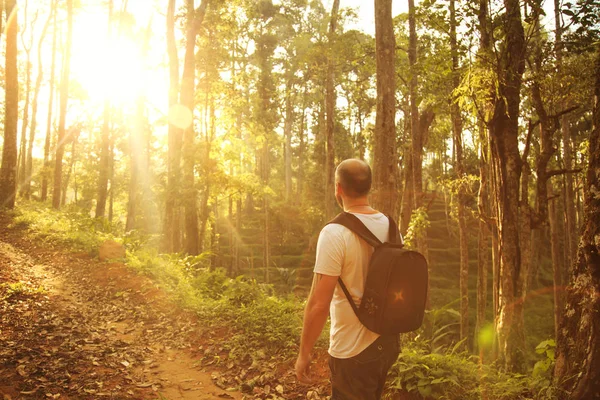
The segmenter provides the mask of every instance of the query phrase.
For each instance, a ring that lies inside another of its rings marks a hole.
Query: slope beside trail
[[[73,254],[29,238],[17,229],[8,227],[9,219],[0,215],[0,399],[92,399],[103,398],[126,399],[242,399],[240,393],[219,382],[219,372],[203,369],[195,352],[201,351],[204,333],[193,315],[178,310],[149,279],[134,274],[121,264],[100,263],[84,254]]]

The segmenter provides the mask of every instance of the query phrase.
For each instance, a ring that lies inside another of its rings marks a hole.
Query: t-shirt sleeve
[[[331,225],[327,225],[322,229],[317,243],[315,267],[313,272],[331,276],[340,276],[342,272],[343,261],[345,256],[343,231],[338,227]]]

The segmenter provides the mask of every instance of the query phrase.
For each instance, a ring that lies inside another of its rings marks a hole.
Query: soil
[[[204,364],[202,354],[221,340],[219,333],[206,330],[194,314],[181,310],[149,278],[139,275],[120,263],[103,263],[84,254],[78,254],[28,235],[24,228],[10,226],[10,218],[0,213],[0,400],[27,399],[235,399],[249,398],[288,399],[325,398],[326,378],[325,359],[318,361],[316,367],[319,384],[314,388],[296,385],[290,363],[264,366],[272,373],[261,375],[239,365],[216,366]],[[252,375],[257,384],[244,394],[243,377]]]

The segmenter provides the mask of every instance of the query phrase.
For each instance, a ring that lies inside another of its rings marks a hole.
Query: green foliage
[[[458,344],[441,352],[429,352],[417,344],[411,343],[400,352],[398,360],[391,370],[389,378],[390,382],[387,398],[393,398],[394,393],[404,390],[408,392],[417,393],[424,397],[434,399],[445,399],[478,400],[483,398],[501,400],[545,399],[545,393],[541,394],[537,380],[520,374],[511,374],[502,372],[495,364],[484,364],[475,356],[457,352]]]
[[[248,280],[242,275],[224,282],[225,289],[223,293],[223,298],[235,307],[245,307],[256,303],[264,299],[265,293],[262,292],[260,287],[255,280]]]
[[[554,389],[551,384],[552,382],[552,373],[554,368],[556,344],[555,340],[551,339],[541,342],[536,348],[536,353],[544,356],[543,359],[535,363],[532,374],[532,377],[538,389],[539,396],[545,395],[547,397],[551,397]]]
[[[119,224],[110,224],[106,219],[95,219],[84,213],[81,209],[74,207],[62,211],[58,211],[36,202],[22,201],[19,206],[19,214],[13,219],[13,225],[27,227],[39,237],[48,238],[81,251],[85,251],[93,255],[97,254],[98,248],[101,243],[109,239],[113,239],[123,232]]]
[[[191,284],[198,292],[200,296],[215,300],[220,298],[225,290],[227,281],[229,279],[223,269],[218,269],[211,272],[205,270],[200,273],[194,278],[192,280]]]
[[[417,237],[421,236],[426,230],[430,226],[429,217],[428,218],[426,207],[420,207],[420,208],[413,210],[407,233],[404,238],[404,243],[407,248],[412,249],[416,248],[417,244],[416,241]]]
[[[459,303],[460,299],[455,300],[438,309],[434,309],[426,310],[425,319],[418,336],[420,343],[426,346],[427,351],[437,352],[457,341],[459,336],[458,329],[460,325],[459,320],[460,315],[458,311],[452,307]]]

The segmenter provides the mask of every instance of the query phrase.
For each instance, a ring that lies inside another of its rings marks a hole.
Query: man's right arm
[[[310,354],[324,327],[329,314],[329,308],[338,279],[338,277],[318,274],[315,274],[313,280],[313,287],[306,306],[304,316],[300,347],[298,358],[295,367],[297,379],[300,381],[309,381],[307,376],[310,362]]]

